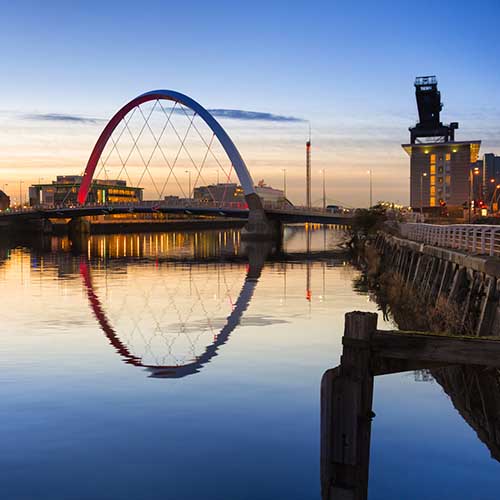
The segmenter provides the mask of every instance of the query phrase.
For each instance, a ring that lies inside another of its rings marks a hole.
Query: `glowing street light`
[[[468,206],[469,214],[468,219],[469,225],[471,222],[472,202],[471,198],[472,196],[474,175],[479,175],[480,171],[479,167],[474,167],[473,169],[472,166],[469,170],[469,181],[470,179],[469,188]]]
[[[188,187],[189,185],[188,194],[188,199],[191,199],[191,174],[190,170],[185,170],[185,174],[186,172],[188,175]]]
[[[423,172],[420,178],[420,210],[421,216],[423,213],[423,178],[428,176],[427,172]]]

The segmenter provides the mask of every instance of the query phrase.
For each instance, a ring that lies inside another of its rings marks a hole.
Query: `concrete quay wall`
[[[500,258],[468,254],[454,250],[429,245],[409,240],[380,231],[375,240],[374,245],[380,260],[380,269],[397,273],[407,287],[412,287],[421,299],[431,305],[443,300],[459,307],[462,324],[472,325],[473,333],[478,336],[500,336]]]

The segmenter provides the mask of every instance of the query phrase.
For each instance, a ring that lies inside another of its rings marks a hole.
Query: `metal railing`
[[[420,223],[407,223],[401,225],[401,230],[402,236],[415,241],[435,246],[460,250],[468,253],[495,256],[500,256],[500,226],[494,225],[478,225],[470,224],[440,225]]]
[[[117,202],[108,204],[90,203],[80,206],[73,203],[67,203],[62,205],[22,207],[17,207],[4,211],[0,211],[0,215],[9,215],[42,211],[53,211],[76,208],[101,208],[104,210],[110,210],[122,208],[150,208],[155,209],[168,208],[193,209],[197,208],[226,209],[247,210],[248,206],[245,201],[231,202],[212,202],[203,200],[191,199],[181,199],[177,200],[145,200],[138,202]],[[280,201],[267,201],[263,200],[263,205],[264,209],[269,210],[281,211],[286,213],[295,212],[323,215],[333,215],[348,218],[353,215],[350,213],[336,213],[316,207],[309,207],[287,204]]]

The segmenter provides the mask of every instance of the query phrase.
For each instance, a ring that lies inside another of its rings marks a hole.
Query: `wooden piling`
[[[373,377],[370,366],[370,340],[376,329],[377,313],[353,312],[345,314],[344,346],[340,367],[327,371],[323,377],[321,385],[321,478],[322,500],[360,500],[366,498],[368,485],[368,470],[372,413]]]

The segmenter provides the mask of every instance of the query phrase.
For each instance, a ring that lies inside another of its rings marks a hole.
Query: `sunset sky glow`
[[[400,144],[408,141],[408,128],[418,120],[412,80],[418,75],[437,75],[444,103],[443,122],[460,121],[457,140],[482,139],[481,153],[500,151],[500,70],[498,66],[500,2],[479,0],[472,7],[466,1],[419,2],[382,0],[377,2],[186,2],[169,5],[165,1],[142,4],[130,1],[112,2],[14,2],[3,5],[1,37],[3,74],[0,107],[0,187],[16,196],[20,179],[27,185],[42,178],[47,182],[59,174],[80,174],[102,128],[117,109],[137,95],[153,89],[173,89],[191,96],[208,109],[212,109],[239,149],[256,182],[259,178],[276,187],[282,187],[283,168],[287,169],[288,195],[294,203],[304,202],[305,150],[309,121],[312,127],[313,159],[313,201],[321,197],[321,168],[326,171],[328,200],[359,207],[368,204],[368,168],[373,170],[374,198],[409,203],[409,161]]]

